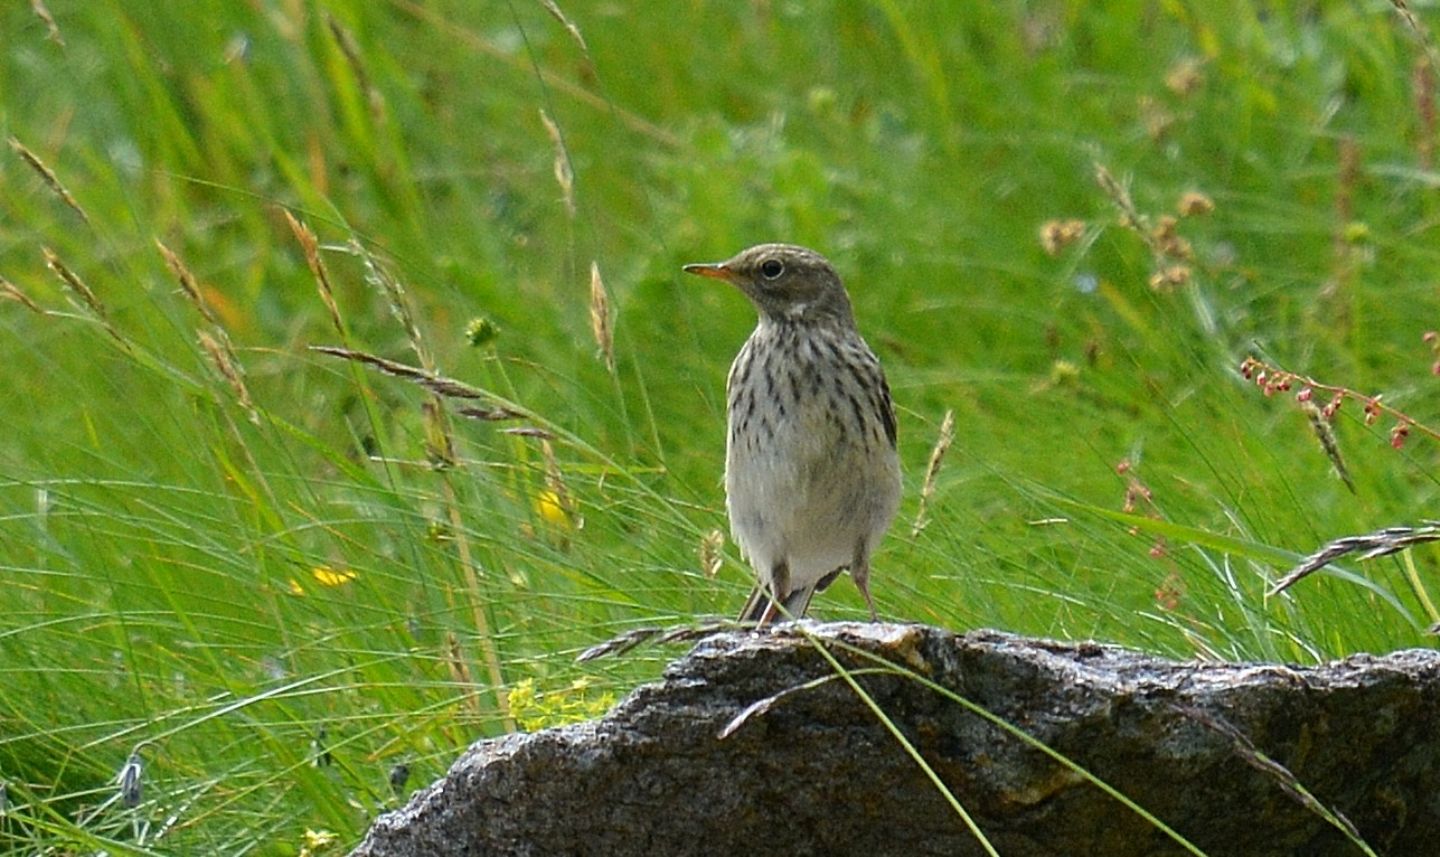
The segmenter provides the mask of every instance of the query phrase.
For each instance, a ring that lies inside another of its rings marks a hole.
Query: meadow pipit
[[[894,410],[882,366],[856,330],[850,300],[836,272],[824,257],[803,247],[768,243],[747,249],[724,263],[686,265],[684,271],[737,285],[759,310],[759,323],[732,363],[727,383],[727,444],[725,478],[727,506],[733,537],[753,567],[758,582],[739,618],[764,626],[782,611],[795,618],[805,614],[812,596],[848,568],[874,619],[877,615],[868,585],[869,556],[896,514],[901,493]]]

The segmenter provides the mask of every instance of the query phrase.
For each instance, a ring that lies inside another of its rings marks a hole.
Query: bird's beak
[[[704,277],[722,280],[728,282],[735,282],[735,272],[724,263],[713,263],[709,264],[688,264],[681,269],[687,273]]]

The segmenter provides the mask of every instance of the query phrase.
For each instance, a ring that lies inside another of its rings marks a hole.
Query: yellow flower
[[[556,491],[547,488],[538,492],[535,501],[535,509],[540,518],[549,524],[564,527],[570,527],[570,518],[563,499]]]
[[[308,857],[330,851],[339,841],[338,834],[328,831],[318,831],[307,829],[302,836],[302,846],[299,853],[300,857]]]
[[[591,719],[602,714],[615,704],[615,695],[609,691],[594,692],[591,687],[592,681],[587,676],[574,681],[569,687],[545,693],[537,691],[534,679],[528,678],[519,681],[510,690],[508,698],[511,714],[522,729],[529,731]]]
[[[353,570],[346,568],[337,569],[327,566],[316,566],[311,573],[315,580],[323,586],[334,587],[349,583],[358,577],[358,573]]]

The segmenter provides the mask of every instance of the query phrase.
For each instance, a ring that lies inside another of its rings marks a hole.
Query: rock
[[[1341,828],[1349,823],[1376,853],[1399,855],[1433,853],[1440,838],[1440,652],[1425,650],[1358,656],[1316,667],[1166,661],[1109,645],[1047,642],[987,631],[958,635],[924,626],[807,623],[759,632],[727,632],[708,637],[667,669],[661,682],[640,687],[599,721],[478,742],[440,780],[414,796],[404,808],[381,816],[353,855],[864,855],[985,854],[961,815],[816,646],[824,643],[930,766],[1002,856],[1187,854],[1160,822],[1208,855],[1352,855],[1362,853]],[[1154,822],[1040,749],[912,677],[879,670],[882,661],[898,664],[1011,724],[1088,772],[1154,816]]]

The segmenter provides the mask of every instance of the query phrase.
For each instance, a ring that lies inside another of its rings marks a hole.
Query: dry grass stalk
[[[0,277],[0,297],[20,303],[37,314],[45,314],[44,310],[20,288],[4,277]]]
[[[312,230],[305,224],[294,217],[289,211],[285,210],[285,217],[292,231],[301,247],[307,263],[316,281],[319,294],[329,314],[333,326],[342,337],[346,337],[346,332],[328,273],[319,254],[318,239]]]
[[[413,352],[425,370],[434,371],[434,360],[427,348],[410,307],[406,291],[403,286],[359,241],[352,239],[350,243],[353,252],[362,260],[366,281],[381,294],[386,301],[392,315],[402,327]]]
[[[47,31],[46,38],[63,48],[66,43],[52,14],[42,0],[31,0],[31,10],[45,24]]]
[[[722,564],[723,556],[722,552],[726,541],[725,533],[717,528],[710,531],[702,537],[698,552],[702,574],[708,579],[714,579],[717,575]]]
[[[245,384],[243,371],[237,361],[227,338],[215,336],[201,329],[197,334],[199,343],[222,378],[231,389],[240,405],[246,412],[251,422],[257,425],[262,421]]]
[[[92,318],[103,326],[106,332],[128,353],[134,353],[134,346],[111,321],[106,308],[94,291],[89,288],[77,274],[67,267],[49,247],[42,247],[45,263],[58,277],[75,298],[88,309]]]
[[[480,408],[476,407],[458,407],[457,412],[465,417],[481,421],[501,421],[523,417],[523,413],[509,408],[503,407]]]
[[[553,0],[540,0],[541,4],[567,31],[584,53],[588,54],[588,47],[579,29],[565,14]]]
[[[1338,185],[1334,205],[1337,223],[1342,227],[1354,219],[1354,191],[1361,174],[1361,152],[1359,143],[1353,135],[1346,134],[1341,136],[1337,142],[1337,171]],[[1336,240],[1345,243],[1342,236],[1337,236]]]
[[[1191,264],[1194,255],[1190,243],[1178,234],[1178,219],[1168,214],[1153,220],[1138,210],[1128,189],[1102,164],[1095,162],[1094,169],[1096,183],[1120,212],[1120,225],[1138,235],[1150,250],[1152,258],[1152,273],[1148,280],[1150,287],[1157,290],[1166,290],[1187,284],[1191,277]],[[1195,196],[1209,202],[1208,197],[1191,192]],[[1214,208],[1212,204],[1204,213]]]
[[[482,571],[474,557],[463,519],[461,507],[451,476],[443,472],[441,483],[449,531],[453,534],[455,556],[470,595],[472,620],[503,724],[507,731],[514,731],[515,723],[511,711],[501,661],[490,627],[485,598],[480,585]],[[452,427],[442,403],[442,392],[431,387],[429,396],[422,405],[427,460],[438,470],[447,471],[459,462]],[[385,275],[382,279],[390,284],[386,291],[393,298],[392,311],[398,305],[404,313],[402,324],[414,325],[399,282]],[[430,361],[416,328],[410,343],[422,360]],[[376,275],[383,275],[383,269],[375,266]],[[427,374],[432,378],[436,377],[432,369]],[[495,410],[511,410],[498,406]]]
[[[359,46],[352,32],[341,24],[334,16],[326,14],[326,23],[336,43],[355,76],[357,85],[364,94],[372,116],[378,122],[385,121],[385,103],[383,95],[373,84],[363,61]]]
[[[1248,737],[1227,721],[1195,707],[1174,705],[1176,710],[1230,740],[1234,754],[1252,768],[1271,779],[1286,795],[1299,804],[1342,830],[1354,841],[1362,840],[1359,831],[1343,814],[1326,806],[1307,790],[1293,772],[1280,763],[1260,751]]]
[[[507,731],[514,732],[516,727],[510,708],[508,691],[505,686],[504,673],[487,615],[480,583],[481,571],[473,556],[468,538],[458,537],[455,542],[457,558],[467,589],[471,595],[472,620],[481,652],[504,727]],[[457,498],[451,481],[446,477],[443,481],[445,506],[451,533],[458,534],[465,532]],[[453,663],[458,665],[465,684],[469,685],[470,675],[461,656],[458,643],[452,632],[446,635],[450,642]],[[478,713],[478,693],[472,693],[470,701]]]
[[[433,394],[422,403],[422,423],[424,427],[426,457],[432,466],[443,469],[453,467],[458,459],[455,450],[454,440],[445,417],[445,413],[439,396]]]
[[[164,260],[167,267],[176,278],[183,293],[207,322],[218,327],[219,322],[200,291],[197,280],[178,255],[171,250],[157,238],[155,243]]]
[[[1437,128],[1436,94],[1437,84],[1435,67],[1427,55],[1416,60],[1412,74],[1412,88],[1419,125],[1416,142],[1417,158],[1420,169],[1428,171],[1434,167],[1434,151]]]
[[[1349,327],[1351,303],[1347,296],[1353,285],[1357,269],[1356,225],[1354,221],[1354,204],[1355,192],[1362,176],[1362,161],[1360,145],[1353,135],[1342,135],[1337,142],[1337,183],[1333,205],[1334,223],[1332,238],[1332,273],[1320,294],[1334,303],[1325,313],[1327,326],[1333,329]]]
[[[589,314],[592,334],[598,345],[608,371],[614,374],[615,366],[613,336],[613,320],[605,287],[601,277],[597,262],[592,261],[591,269]]]
[[[54,272],[75,297],[88,308],[93,315],[108,325],[108,314],[106,308],[95,293],[80,278],[61,261],[50,247],[41,247],[46,265]]]
[[[1428,28],[1417,18],[1409,7],[1407,0],[1391,0],[1391,4],[1410,30],[1415,34],[1432,65],[1440,66],[1440,56],[1437,52],[1434,41]]]
[[[953,410],[947,409],[942,421],[937,439],[930,456],[925,475],[920,496],[919,506],[912,529],[911,537],[918,537],[929,523],[929,505],[935,492],[937,479],[945,456],[953,442],[955,422]]]
[[[427,347],[410,306],[406,290],[399,280],[370,253],[360,241],[352,238],[349,247],[362,261],[366,282],[381,294],[394,317],[404,331],[411,348],[423,370],[434,374],[435,361]],[[431,397],[422,404],[422,421],[424,429],[427,460],[436,468],[448,468],[456,464],[455,442],[451,427],[441,403],[441,396],[432,390]]]
[[[691,626],[679,626],[668,629],[650,626],[633,629],[583,651],[575,660],[582,663],[606,657],[622,655],[645,643],[664,644],[674,642],[692,642],[719,632],[735,630],[746,626],[731,620],[722,620]]]
[[[200,290],[198,280],[178,255],[157,238],[155,243],[167,267],[178,282],[182,293],[211,326],[212,331],[197,331],[198,341],[221,377],[231,389],[252,423],[260,425],[260,416],[244,382],[244,371],[228,335]]]
[[[457,380],[361,351],[331,346],[310,346],[310,350],[370,365],[387,374],[407,380],[447,398],[479,399],[490,398],[485,391]]]
[[[445,662],[455,684],[468,690],[465,700],[473,715],[479,717],[480,711],[478,692],[458,637],[453,631],[447,631],[445,638]]]
[[[55,173],[35,154],[24,145],[18,138],[11,136],[8,140],[11,147],[41,179],[44,184],[68,207],[74,211],[86,224],[90,224],[90,218],[71,194],[59,180]]]
[[[468,400],[489,399],[495,402],[487,408],[461,407],[458,412],[469,418],[491,421],[528,418],[532,415],[508,402],[497,401],[494,395],[460,381],[361,351],[330,346],[310,346],[310,350],[369,365],[385,373],[411,382],[441,397]],[[506,433],[552,440],[553,434],[543,429],[532,427],[523,427],[512,429],[505,429]]]
[[[1301,579],[1324,567],[1340,557],[1354,553],[1360,554],[1356,559],[1362,561],[1395,553],[1415,545],[1440,540],[1440,522],[1428,521],[1419,527],[1404,526],[1390,527],[1363,535],[1345,537],[1329,542],[1307,557],[1267,591],[1267,597],[1277,595]]]
[[[574,218],[576,214],[576,205],[574,191],[574,174],[570,159],[560,129],[544,109],[540,109],[540,117],[554,149],[554,176],[561,189],[563,199],[568,216]]]
[[[1128,189],[1116,179],[1110,171],[1102,164],[1096,161],[1093,165],[1096,183],[1122,214],[1122,224],[1129,228],[1146,227],[1149,221],[1136,209]]]
[[[1327,418],[1323,409],[1308,398],[1297,402],[1306,416],[1325,454],[1330,461],[1336,473],[1353,494],[1356,490],[1354,484],[1342,457],[1337,436],[1332,423]]]

